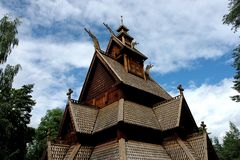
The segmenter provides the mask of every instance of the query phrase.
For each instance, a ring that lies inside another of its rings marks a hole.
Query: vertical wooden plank
[[[52,160],[51,146],[51,142],[49,140],[47,143],[47,150],[48,160]]]
[[[204,154],[205,152],[204,156],[204,160],[208,160],[208,153],[207,142],[208,138],[207,140],[207,134],[205,130],[203,134],[205,135],[203,135],[204,137]]]
[[[119,139],[119,160],[127,160],[126,157],[126,143],[124,138],[120,138],[122,139]]]
[[[126,42],[125,43],[125,38],[126,37],[122,36],[122,43],[125,44]]]
[[[119,105],[118,116],[118,122],[121,121],[123,121],[124,117],[124,108],[123,107],[124,99],[120,99],[119,101]]]
[[[126,72],[128,72],[128,58],[126,54],[124,54],[124,67]]]

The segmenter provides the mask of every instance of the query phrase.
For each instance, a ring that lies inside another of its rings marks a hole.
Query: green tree
[[[223,144],[220,144],[218,139],[216,137],[214,140],[214,147],[220,159],[221,160],[240,160],[240,132],[236,125],[231,122],[230,123],[230,128],[228,132],[226,132],[226,134],[223,138]]]
[[[238,32],[237,31],[240,25],[240,0],[229,0],[228,9],[229,7],[229,13],[223,16],[223,23],[225,24],[232,25],[232,30],[233,28],[234,32]],[[239,45],[234,49],[233,56],[234,61],[233,66],[236,70],[236,73],[234,77],[234,84],[233,88],[240,93],[240,45]],[[237,102],[240,102],[240,96],[239,94],[237,95],[232,96],[232,99]]]
[[[33,85],[23,85],[20,89],[16,89],[12,87],[14,79],[21,67],[20,65],[12,66],[7,64],[5,68],[0,68],[0,134],[0,159],[7,160],[24,159],[25,154],[26,150],[26,143],[30,142],[32,137],[34,133],[34,129],[27,126],[30,122],[30,113],[35,103],[31,96]],[[11,20],[5,15],[0,21],[0,64],[4,64],[7,60],[8,55],[11,53],[14,46],[18,45],[17,31],[17,27],[20,23],[18,19]]]
[[[42,118],[40,123],[37,129],[36,130],[36,134],[33,142],[29,144],[28,149],[27,156],[27,160],[38,160],[42,155],[44,150],[45,150],[47,142],[47,140],[52,141],[56,140],[58,133],[59,125],[61,121],[63,114],[63,110],[58,108],[55,109],[49,110],[48,110],[45,116]]]
[[[6,16],[4,16],[0,21],[0,64],[4,64],[2,63],[6,62],[8,56],[11,52],[13,47],[17,45],[18,45],[18,41],[17,34],[18,34],[17,27],[20,23],[19,19],[17,19],[17,18],[12,21]]]

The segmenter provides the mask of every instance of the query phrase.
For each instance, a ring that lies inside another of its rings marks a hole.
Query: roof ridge
[[[178,137],[176,139],[177,142],[183,150],[187,156],[190,160],[195,160],[195,157],[194,156],[191,152],[191,151],[184,142],[183,140]]]
[[[159,102],[153,105],[153,107],[156,107],[162,104],[164,104],[170,102],[174,100],[177,100],[181,98],[183,96],[179,95],[174,97],[173,97],[170,99],[165,100],[161,102]]]

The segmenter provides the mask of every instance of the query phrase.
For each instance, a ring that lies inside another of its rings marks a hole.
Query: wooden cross
[[[70,88],[69,88],[67,93],[65,94],[67,95],[69,100],[71,99],[71,95],[73,92],[74,91]]]
[[[183,94],[184,89],[181,84],[179,84],[177,88],[179,90],[180,94],[180,95],[184,95]]]
[[[201,123],[202,130],[203,129],[205,132],[206,130],[206,123],[205,125],[203,120]]]

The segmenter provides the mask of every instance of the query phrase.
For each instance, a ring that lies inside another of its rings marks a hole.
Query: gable
[[[74,125],[70,114],[71,114],[69,108],[69,106],[67,106],[64,113],[60,128],[58,138],[59,136],[61,140],[65,140],[70,141],[74,139],[75,138],[75,134],[76,134]]]
[[[120,54],[122,47],[121,45],[116,42],[116,41],[112,39],[110,42],[107,50],[106,53],[112,57],[117,59],[120,55]]]
[[[117,79],[114,75],[104,64],[98,57],[96,54],[95,54],[86,78],[85,81],[79,100],[80,102],[93,105],[96,105],[96,101],[101,107],[107,100],[108,93],[109,91],[113,91],[116,83],[117,83]]]
[[[180,123],[179,125],[182,132],[180,132],[184,135],[185,135],[199,131],[198,130],[198,128],[194,119],[191,112],[185,99],[183,95],[182,102],[182,107],[180,119]]]

